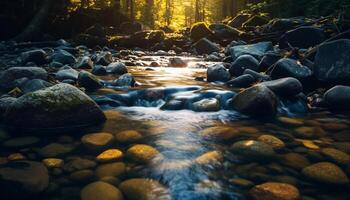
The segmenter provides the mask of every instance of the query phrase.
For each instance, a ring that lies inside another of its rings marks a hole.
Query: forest
[[[0,199],[7,200],[279,200],[350,200],[350,0],[0,0]]]

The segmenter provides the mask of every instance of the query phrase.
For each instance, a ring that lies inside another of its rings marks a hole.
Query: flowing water
[[[171,98],[193,98],[197,100],[202,97],[212,98],[219,95],[222,99],[226,100],[233,96],[237,91],[231,91],[221,84],[210,84],[194,77],[206,77],[206,66],[211,63],[202,62],[199,58],[187,58],[190,62],[187,68],[159,67],[129,67],[139,85],[133,89],[119,88],[102,89],[95,93],[90,94],[93,98],[106,97],[116,100],[127,99],[133,101],[126,105],[119,105],[111,103],[100,103],[108,118],[106,123],[83,132],[82,134],[93,132],[107,132],[115,134],[128,130],[138,131],[143,136],[136,144],[147,144],[158,150],[160,154],[147,164],[140,164],[127,158],[122,159],[128,169],[119,177],[121,181],[133,178],[148,178],[156,180],[169,189],[171,197],[175,200],[226,199],[246,199],[248,190],[254,185],[266,182],[283,182],[295,185],[306,199],[349,199],[349,185],[334,186],[315,183],[302,175],[298,159],[293,161],[283,159],[284,155],[298,155],[298,158],[311,164],[323,161],[328,161],[338,164],[336,160],[321,153],[321,149],[325,147],[331,147],[350,153],[350,121],[348,116],[332,114],[328,112],[320,112],[309,114],[301,114],[282,104],[279,109],[281,115],[276,119],[264,119],[254,120],[224,106],[220,111],[212,112],[196,112],[189,109],[173,110],[165,110],[161,109],[164,103]],[[279,138],[284,141],[286,147],[277,151],[278,159],[263,160],[239,157],[230,151],[231,145],[235,142],[243,140],[255,140],[262,135],[271,135]],[[63,182],[64,177],[69,177],[69,173],[62,172],[51,179],[60,186],[48,196],[65,199],[73,198],[86,183]],[[213,137],[208,137],[208,132],[213,126],[218,133],[224,132],[227,127],[232,128],[237,136],[233,138],[220,138],[220,134]],[[77,156],[94,160],[96,154],[79,149],[65,155],[64,159]],[[124,153],[133,144],[115,144],[114,148],[121,149]],[[167,57],[146,57],[147,62],[154,60],[166,61]],[[340,165],[348,175],[350,171],[349,165],[342,163]],[[158,194],[155,199],[167,199],[166,195]],[[66,191],[70,188],[76,189],[69,196]],[[103,80],[112,80],[117,77],[105,76]],[[79,142],[80,135],[76,133],[75,142]],[[290,107],[298,107],[297,103]],[[50,143],[45,139],[43,143]],[[147,191],[151,193],[157,191]]]

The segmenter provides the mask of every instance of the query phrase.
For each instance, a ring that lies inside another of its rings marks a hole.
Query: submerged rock
[[[101,132],[103,133],[95,133],[84,135],[81,139],[82,144],[87,148],[94,151],[103,150],[101,149],[106,149],[111,145],[114,140],[114,136],[112,134],[108,133],[105,133]]]
[[[241,141],[234,143],[231,147],[231,151],[243,157],[244,159],[252,161],[270,161],[270,160],[275,158],[276,154],[272,147],[266,143],[252,140],[247,140],[245,141]]]
[[[118,79],[113,82],[113,85],[120,87],[134,87],[136,83],[134,78],[132,74],[128,73],[121,75]]]
[[[298,189],[294,186],[289,184],[284,183],[268,182],[263,184],[254,186],[249,192],[249,194],[252,198],[254,200],[299,200],[300,198],[300,193]]]
[[[136,179],[129,179],[121,183],[119,186],[120,189],[128,200],[156,200],[154,199],[161,200],[170,200],[171,198],[169,190],[162,185],[158,181],[150,179],[134,178]]]
[[[192,106],[193,110],[199,112],[212,112],[219,111],[220,109],[220,101],[216,98],[211,98],[209,99],[204,99],[193,103]]]
[[[136,162],[141,163],[147,163],[151,161],[153,159],[160,154],[158,150],[148,145],[139,144],[133,146],[127,150],[126,155],[128,158]]]
[[[273,92],[265,86],[261,85],[256,85],[243,91],[233,97],[232,102],[233,108],[240,112],[244,114],[250,115],[258,117],[272,116],[276,115],[277,111],[277,106],[278,102],[277,98]]]
[[[49,181],[49,177],[47,168],[42,164],[38,162],[26,161],[18,161],[16,162],[11,162],[7,164],[0,166],[0,186],[1,188],[0,193],[3,198],[8,199],[25,199],[30,198],[41,193],[48,187]]]
[[[48,88],[24,95],[19,98],[10,106],[5,115],[5,124],[9,127],[19,129],[17,128],[28,129],[53,129],[57,128],[85,126],[100,123],[106,120],[104,113],[92,99],[75,87],[68,84],[59,84]]]
[[[321,162],[309,166],[304,168],[302,171],[303,175],[312,180],[318,182],[326,184],[340,185],[347,184],[349,183],[349,179],[343,170],[335,164],[327,162]]]
[[[83,188],[80,195],[82,200],[98,200],[96,199],[103,200],[124,200],[123,195],[120,191],[119,189],[112,185],[111,184],[100,181],[96,182],[91,183]]]

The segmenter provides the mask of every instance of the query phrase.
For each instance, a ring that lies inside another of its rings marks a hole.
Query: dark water
[[[327,147],[336,148],[344,152],[350,153],[350,121],[348,116],[332,114],[327,111],[323,112],[304,114],[296,113],[285,107],[281,107],[283,115],[276,119],[254,120],[228,109],[222,109],[217,112],[196,112],[189,110],[170,111],[160,110],[165,98],[143,99],[141,98],[130,106],[124,106],[102,105],[108,119],[104,125],[72,134],[66,133],[61,135],[73,135],[73,144],[77,146],[75,150],[61,157],[65,160],[72,157],[79,157],[94,160],[96,154],[83,150],[80,146],[80,135],[92,132],[105,132],[116,134],[126,130],[135,130],[142,134],[142,139],[136,143],[149,145],[160,151],[159,155],[148,164],[138,164],[125,157],[122,161],[127,165],[127,171],[118,179],[122,181],[131,178],[150,178],[158,181],[169,189],[172,199],[179,200],[202,199],[246,199],[249,188],[254,185],[272,181],[290,183],[298,188],[305,199],[350,199],[349,192],[349,185],[333,186],[314,182],[302,175],[301,169],[297,169],[283,159],[284,155],[294,153],[307,160],[310,164],[325,161],[336,162],[321,153],[321,149]],[[132,89],[118,88],[102,89],[90,96],[102,95],[106,96],[126,94],[152,88],[164,90],[168,88],[179,89],[171,95],[179,97],[192,97],[201,93],[211,91],[219,94],[224,93],[216,90],[229,90],[224,86],[217,84],[211,84],[201,81],[196,81],[194,77],[205,77],[206,69],[198,66],[199,59],[189,58],[193,60],[187,68],[154,67],[152,72],[146,67],[133,67],[129,68],[140,86]],[[262,135],[272,135],[284,141],[285,147],[277,151],[278,158],[273,160],[266,160],[242,159],[230,151],[230,146],[235,142],[243,140],[255,140]],[[57,187],[48,193],[48,199],[75,199],[79,197],[79,191],[90,181],[79,183],[69,180],[69,173],[65,172],[55,174],[51,171],[52,175],[51,180]],[[215,127],[223,129],[228,127],[234,129],[239,136],[232,139],[225,139],[209,138],[202,134],[204,129]],[[51,142],[62,140],[62,136],[44,138],[38,145],[21,151],[35,152],[34,148],[39,148]],[[117,144],[112,147],[120,149],[125,153],[131,144]],[[349,175],[349,165],[341,165],[342,169]],[[14,150],[7,149],[3,152],[18,153]],[[111,80],[116,77],[106,76],[104,80]],[[163,199],[160,195],[155,199]]]

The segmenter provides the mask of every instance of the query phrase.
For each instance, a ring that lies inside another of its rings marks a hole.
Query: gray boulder
[[[245,69],[250,69],[254,71],[258,71],[259,66],[259,62],[257,59],[250,55],[241,55],[243,56],[239,56],[232,64],[229,71],[232,76],[238,76],[242,75]]]
[[[299,80],[289,77],[288,78],[284,78],[271,81],[263,82],[259,84],[267,87],[275,93],[282,96],[295,96],[299,94],[303,91],[303,87]]]
[[[44,129],[67,128],[97,124],[105,121],[106,119],[104,114],[95,102],[91,98],[75,87],[68,84],[59,84],[48,88],[23,95],[14,102],[10,106],[5,114],[5,125],[10,128],[21,129]]]
[[[107,67],[107,72],[109,73],[121,75],[128,73],[128,70],[125,64],[120,62],[116,62],[109,64]]]
[[[330,108],[335,109],[346,110],[350,110],[350,87],[348,86],[343,86],[339,85],[332,88],[325,93],[324,96],[325,101]]]
[[[292,77],[297,79],[300,81],[306,81],[310,79],[313,74],[313,72],[307,67],[302,65],[296,60],[295,60],[288,58],[282,58],[276,63],[275,64],[270,74],[272,79],[278,79],[288,77]]]
[[[229,81],[231,77],[230,73],[226,69],[223,64],[214,64],[216,65],[209,66],[207,70],[207,81],[209,82],[213,82],[218,81],[225,82]]]
[[[250,55],[254,57],[259,60],[264,56],[266,52],[271,51],[273,51],[273,44],[270,42],[261,42],[259,43],[247,45],[240,45],[234,46],[230,48],[230,53],[233,59],[235,59],[243,55]]]

